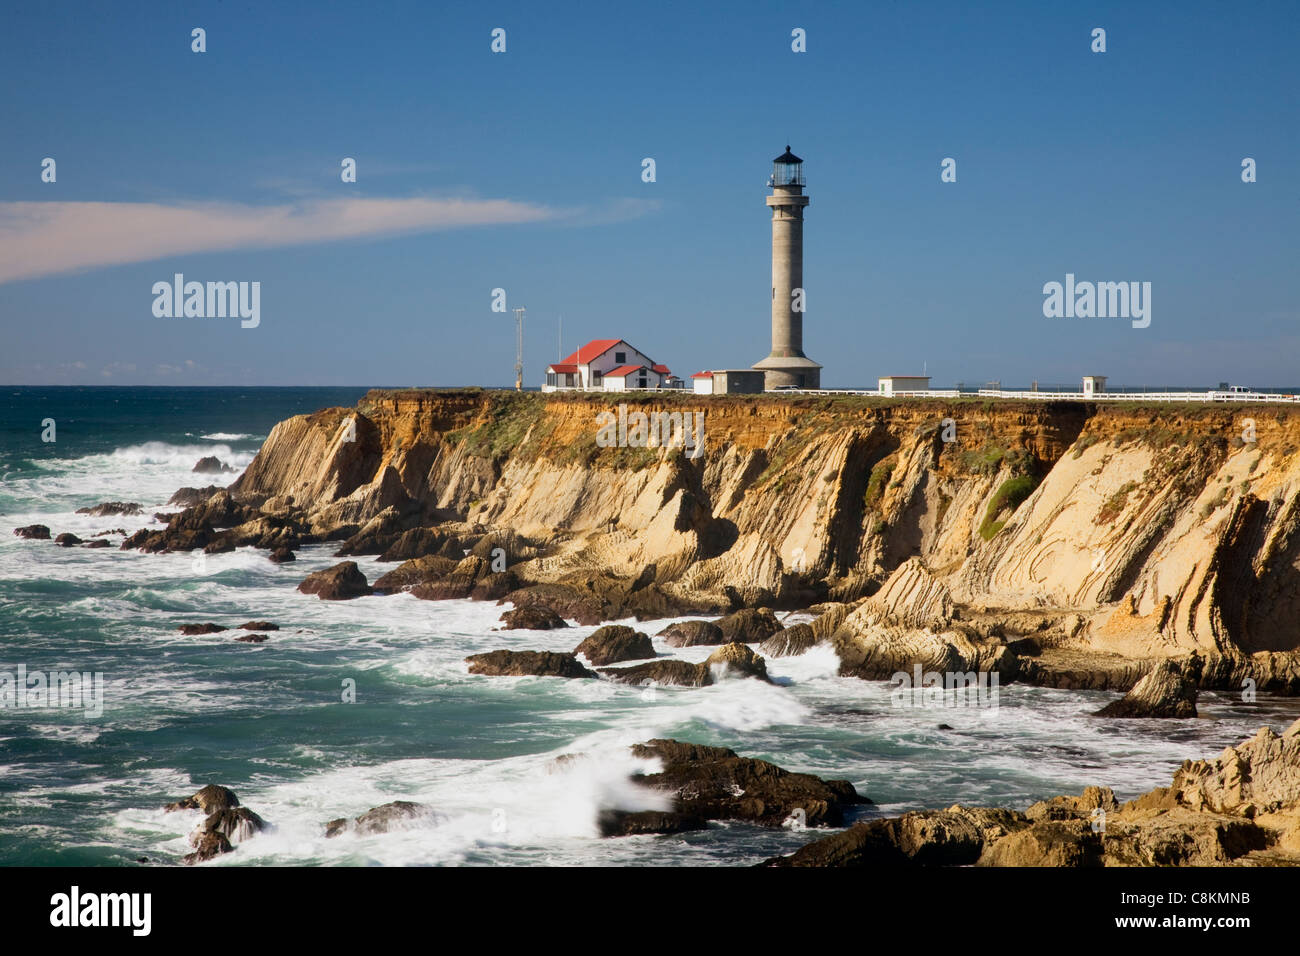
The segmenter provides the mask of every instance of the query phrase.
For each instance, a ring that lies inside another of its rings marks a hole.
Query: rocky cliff
[[[1300,692],[1300,414],[1288,406],[1154,405],[873,399],[864,397],[525,395],[472,391],[373,391],[354,409],[331,409],[281,422],[221,504],[228,531],[190,541],[189,546],[282,545],[304,540],[344,539],[343,553],[380,553],[399,561],[439,554],[448,560],[429,575],[471,582],[463,591],[489,597],[540,586],[573,588],[598,601],[595,617],[742,606],[800,607],[826,600],[847,604],[833,636],[848,673],[886,677],[899,661],[932,660],[956,667],[999,668],[1009,677],[1066,685],[1129,687],[1154,660],[1198,654],[1206,659],[1203,686],[1237,686],[1248,676],[1267,689]],[[704,412],[702,452],[692,459],[681,447],[599,447],[597,417],[621,404],[630,412]],[[455,596],[463,590],[451,585],[424,596]],[[499,546],[509,567],[489,566]],[[187,546],[166,534],[155,546]]]

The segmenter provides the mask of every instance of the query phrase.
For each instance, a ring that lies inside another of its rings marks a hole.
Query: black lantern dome
[[[792,153],[788,144],[785,152],[773,160],[773,170],[770,185],[775,186],[804,186],[805,184],[802,167],[803,160]]]

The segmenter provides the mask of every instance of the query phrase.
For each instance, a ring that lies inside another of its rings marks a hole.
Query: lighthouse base
[[[804,356],[786,356],[770,355],[751,367],[765,372],[765,389],[789,388],[820,389],[820,374],[822,366]]]

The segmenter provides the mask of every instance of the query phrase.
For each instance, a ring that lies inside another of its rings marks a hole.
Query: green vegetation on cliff
[[[978,532],[986,542],[998,534],[1006,524],[1006,520],[996,520],[998,515],[1005,509],[1013,513],[1033,492],[1039,484],[1039,478],[1027,474],[1008,479],[1000,486],[990,501],[985,517]]]

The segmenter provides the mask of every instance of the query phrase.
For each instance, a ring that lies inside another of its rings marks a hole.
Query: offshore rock
[[[551,652],[497,650],[491,652],[473,655],[464,659],[470,665],[468,673],[491,676],[542,676],[572,678],[596,678],[596,674],[579,663],[573,655]]]
[[[840,826],[849,807],[867,802],[848,781],[824,780],[813,775],[790,772],[766,761],[741,757],[727,748],[705,746],[668,739],[657,739],[633,746],[632,751],[637,758],[660,760],[662,771],[632,777],[640,785],[673,794],[676,813],[708,820],[741,820],[777,827],[792,817],[809,826]]]
[[[650,659],[656,656],[650,637],[625,625],[607,625],[599,628],[581,642],[574,650],[574,654],[583,654],[591,664],[599,666],[628,661]]]
[[[715,622],[721,631],[725,642],[738,641],[748,643],[762,642],[784,628],[769,608],[763,608],[743,608]]]
[[[298,590],[305,594],[315,594],[324,600],[348,600],[373,593],[363,573],[359,569],[356,563],[350,561],[338,564],[328,569],[311,573],[299,584]]]
[[[1186,675],[1183,666],[1174,661],[1166,660],[1160,662],[1130,690],[1126,696],[1103,707],[1095,716],[1114,718],[1193,718],[1197,716],[1197,690],[1195,681],[1200,675],[1199,662],[1188,665]]]
[[[138,503],[130,502],[103,502],[93,506],[76,509],[76,513],[97,516],[119,515],[132,516],[142,514],[142,508]]]
[[[325,828],[325,837],[332,838],[350,831],[362,835],[380,834],[403,828],[435,816],[434,811],[426,805],[408,801],[394,801],[371,809],[352,820],[340,818],[329,821]]]
[[[240,807],[239,799],[233,790],[219,785],[207,785],[191,796],[164,806],[164,810],[170,812],[182,810],[198,810],[207,815],[223,810]]]
[[[727,642],[722,630],[718,625],[712,622],[700,620],[689,620],[675,623],[659,632],[657,636],[662,637],[668,646],[683,647],[705,645],[720,645]]]
[[[504,624],[503,630],[520,629],[545,630],[569,627],[567,622],[554,611],[542,604],[533,604],[502,613],[500,619]]]
[[[759,650],[768,657],[777,657],[796,656],[804,653],[819,642],[811,624],[800,623],[775,633],[760,645]]]

